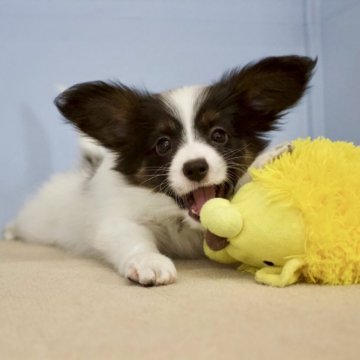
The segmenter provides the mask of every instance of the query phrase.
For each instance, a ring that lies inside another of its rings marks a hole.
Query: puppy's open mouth
[[[188,210],[189,216],[198,222],[200,219],[200,212],[204,204],[209,200],[216,197],[226,198],[231,195],[232,191],[233,191],[233,187],[227,183],[225,183],[218,185],[214,185],[197,188],[197,189],[187,194],[182,198],[184,205]]]

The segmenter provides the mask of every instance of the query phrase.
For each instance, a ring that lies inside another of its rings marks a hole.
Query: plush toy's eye
[[[211,131],[210,135],[210,138],[212,142],[223,145],[227,143],[228,141],[228,135],[224,129],[220,128],[215,128]]]
[[[172,148],[170,139],[167,137],[162,137],[158,139],[156,143],[156,151],[158,155],[163,156],[167,154],[171,149]]]
[[[264,264],[268,266],[274,266],[274,263],[270,261],[265,261],[267,260],[263,261]]]

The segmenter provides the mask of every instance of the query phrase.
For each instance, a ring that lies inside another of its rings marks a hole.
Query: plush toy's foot
[[[298,281],[301,274],[301,270],[305,263],[302,259],[296,259],[298,258],[289,260],[283,267],[266,267],[261,269],[256,272],[255,277],[256,281],[264,284],[279,287],[284,287],[292,284]]]

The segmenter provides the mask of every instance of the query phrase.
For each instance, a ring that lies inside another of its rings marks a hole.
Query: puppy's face
[[[207,87],[186,87],[159,94],[154,94],[129,88],[119,83],[94,82],[75,85],[57,97],[55,103],[62,114],[82,131],[94,138],[118,155],[115,169],[125,175],[132,184],[147,187],[172,197],[181,208],[186,208],[191,219],[198,220],[201,208],[205,201],[213,197],[226,197],[230,196],[236,183],[259,153],[263,150],[267,143],[265,136],[267,132],[276,128],[276,122],[286,110],[296,104],[305,91],[316,62],[306,57],[287,56],[266,58],[257,63],[227,73],[218,81]]]

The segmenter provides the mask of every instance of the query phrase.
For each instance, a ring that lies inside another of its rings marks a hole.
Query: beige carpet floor
[[[283,289],[272,288],[256,284],[252,277],[207,261],[177,261],[178,281],[175,285],[153,288],[141,288],[120,277],[109,267],[95,260],[73,257],[58,249],[1,241],[0,246],[0,359],[51,359],[152,359],[156,360],[199,359],[305,359],[360,359],[360,286],[335,287],[308,285],[297,285]]]

